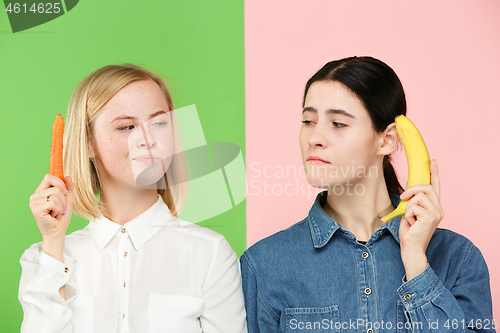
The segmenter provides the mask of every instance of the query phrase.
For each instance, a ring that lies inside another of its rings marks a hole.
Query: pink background
[[[245,5],[246,111],[246,161],[248,186],[247,205],[247,246],[303,219],[307,214],[317,191],[308,185],[303,172],[296,176],[292,173],[302,166],[298,138],[301,119],[301,103],[304,86],[309,77],[328,61],[352,55],[371,55],[389,64],[399,76],[407,94],[408,116],[418,127],[425,139],[432,158],[437,158],[442,186],[441,201],[446,215],[440,226],[457,232],[469,238],[482,252],[489,266],[495,318],[499,317],[500,305],[500,222],[494,209],[498,207],[500,182],[499,170],[500,118],[498,103],[500,91],[500,4],[497,0],[385,1],[360,0],[354,1],[311,0],[307,1],[247,0]],[[400,152],[397,169],[402,179],[402,184],[406,184],[406,159]]]

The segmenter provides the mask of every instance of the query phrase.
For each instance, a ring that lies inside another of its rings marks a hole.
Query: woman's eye
[[[307,120],[303,120],[302,123],[306,125],[309,125],[313,123],[312,121]]]
[[[165,126],[169,123],[167,122],[156,122],[158,123],[154,123],[154,125],[161,127]]]
[[[347,126],[346,124],[335,122],[333,122],[333,125],[338,128],[342,128]]]
[[[131,130],[136,126],[132,125],[128,125],[130,126],[126,126],[119,128],[117,129],[119,130]]]

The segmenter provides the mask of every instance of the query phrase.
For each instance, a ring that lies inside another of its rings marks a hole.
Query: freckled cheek
[[[101,138],[100,151],[101,157],[106,167],[110,171],[120,171],[129,168],[130,162],[129,152],[129,148],[127,140],[123,140],[119,138],[112,136],[104,136]]]

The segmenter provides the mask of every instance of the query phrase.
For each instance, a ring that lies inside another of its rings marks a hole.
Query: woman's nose
[[[151,148],[156,146],[156,140],[152,134],[149,128],[149,126],[142,124],[140,128],[139,139],[138,137],[137,146],[140,148]]]
[[[309,138],[309,144],[310,146],[323,147],[323,148],[327,146],[327,136],[325,132],[326,130],[322,125],[318,124],[319,125],[316,125]]]

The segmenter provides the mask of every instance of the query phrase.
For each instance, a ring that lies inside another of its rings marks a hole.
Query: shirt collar
[[[327,191],[323,191],[318,194],[312,207],[309,212],[308,221],[315,249],[316,248],[320,248],[324,246],[338,229],[343,229],[341,225],[330,217],[323,209],[322,206],[326,201],[327,195]],[[399,237],[399,226],[401,217],[396,217],[386,224],[383,224],[376,232],[380,231],[383,229],[387,229],[398,243],[400,242]],[[396,208],[401,200],[398,194],[390,193],[390,198],[392,205]]]
[[[174,217],[160,195],[158,195],[158,200],[152,206],[135,218],[122,226],[102,216],[95,220],[90,221],[89,226],[89,230],[90,234],[101,250],[106,246],[119,230],[124,229],[127,231],[136,250],[137,250],[150,239],[168,222],[174,218]]]

